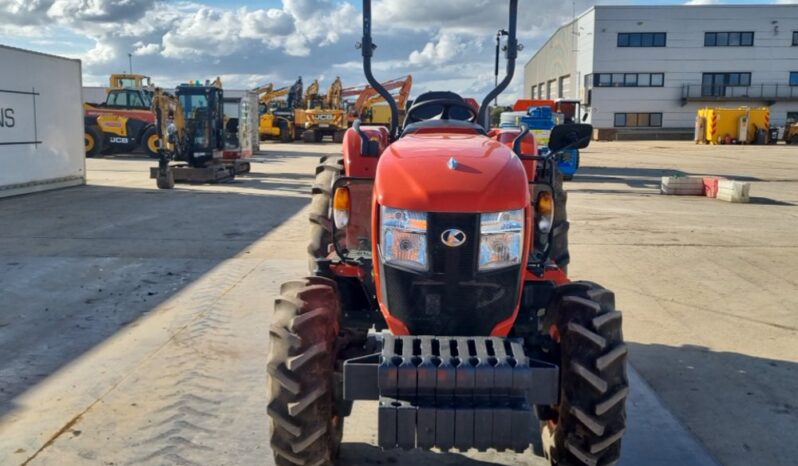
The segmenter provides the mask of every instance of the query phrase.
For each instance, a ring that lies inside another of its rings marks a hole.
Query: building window
[[[793,31],[792,40],[792,45],[794,46],[798,46],[798,31]]]
[[[726,95],[726,87],[746,87],[751,85],[751,72],[733,72],[731,73],[703,73],[702,78],[702,96],[722,97]]]
[[[614,127],[662,127],[662,113],[614,113]]]
[[[790,86],[798,86],[798,72],[790,72],[789,81]]]
[[[566,94],[568,94],[570,90],[570,75],[564,75],[559,78],[558,83],[558,87],[557,98],[564,98]]]
[[[555,84],[555,80],[548,80],[546,84],[546,99],[552,99],[554,95],[553,89]]]
[[[543,99],[544,97],[544,87],[545,85],[542,81],[538,86],[538,94],[537,98],[539,99]]]
[[[536,96],[536,87],[534,84],[532,87],[531,85],[531,91],[530,96],[533,100]]]
[[[617,42],[618,47],[666,47],[666,33],[662,32],[658,32],[656,33],[618,33]]]
[[[664,84],[664,73],[597,73],[593,75],[593,85],[596,87],[662,87]]]
[[[754,32],[705,32],[704,46],[708,47],[737,46],[753,46],[754,42]]]

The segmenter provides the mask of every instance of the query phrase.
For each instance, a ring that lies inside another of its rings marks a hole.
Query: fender
[[[352,128],[348,128],[345,133],[343,143],[343,153],[345,170],[346,176],[373,178],[375,177],[379,156],[365,156],[361,155],[361,136]],[[389,136],[388,129],[382,126],[360,126],[361,130],[365,133],[370,140],[378,142],[380,156],[388,145]]]

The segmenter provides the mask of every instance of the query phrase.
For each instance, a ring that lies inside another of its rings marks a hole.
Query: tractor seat
[[[406,113],[402,130],[402,135],[413,133],[423,128],[455,126],[461,129],[467,127],[472,128],[476,131],[484,134],[484,128],[476,124],[477,116],[477,111],[458,94],[447,91],[433,91],[421,94],[414,101]]]

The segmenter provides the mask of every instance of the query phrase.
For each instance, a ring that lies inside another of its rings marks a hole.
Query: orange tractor
[[[571,281],[554,258],[561,252],[553,234],[562,182],[555,169],[558,152],[588,145],[592,127],[582,124],[559,125],[552,130],[548,155],[539,156],[529,129],[489,129],[488,106],[512,81],[518,49],[516,30],[518,0],[510,0],[506,76],[477,109],[453,92],[428,92],[417,97],[399,126],[397,104],[372,75],[371,0],[364,0],[362,51],[365,77],[392,108],[391,128],[355,124],[344,134],[343,157],[324,157],[318,167],[311,206],[310,275],[283,284],[272,316],[269,365],[270,385],[271,448],[277,465],[332,465],[340,447],[345,420],[357,399],[378,402],[377,442],[381,448],[495,449],[523,452],[532,444],[539,445],[552,464],[606,466],[619,460],[629,390],[620,312],[615,309],[614,293],[590,281]]]

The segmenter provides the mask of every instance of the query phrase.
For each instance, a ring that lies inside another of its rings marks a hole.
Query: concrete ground
[[[304,274],[308,193],[318,155],[338,152],[336,145],[269,145],[250,173],[229,184],[179,187],[173,191],[158,191],[146,176],[151,160],[122,156],[88,160],[88,186],[0,200],[0,465],[212,465],[271,465],[265,410],[265,365],[271,304],[280,282]],[[568,186],[573,278],[595,280],[614,290],[625,316],[624,333],[630,346],[632,393],[623,464],[789,465],[797,455],[798,410],[791,395],[798,387],[798,314],[798,235],[798,150],[790,147],[704,147],[682,142],[626,143],[596,143],[584,153],[581,173]],[[545,464],[528,454],[381,452],[374,445],[376,421],[373,404],[359,403],[347,426],[341,464]],[[752,182],[752,204],[739,205],[703,198],[660,196],[658,190],[659,176],[673,173],[721,175]]]

